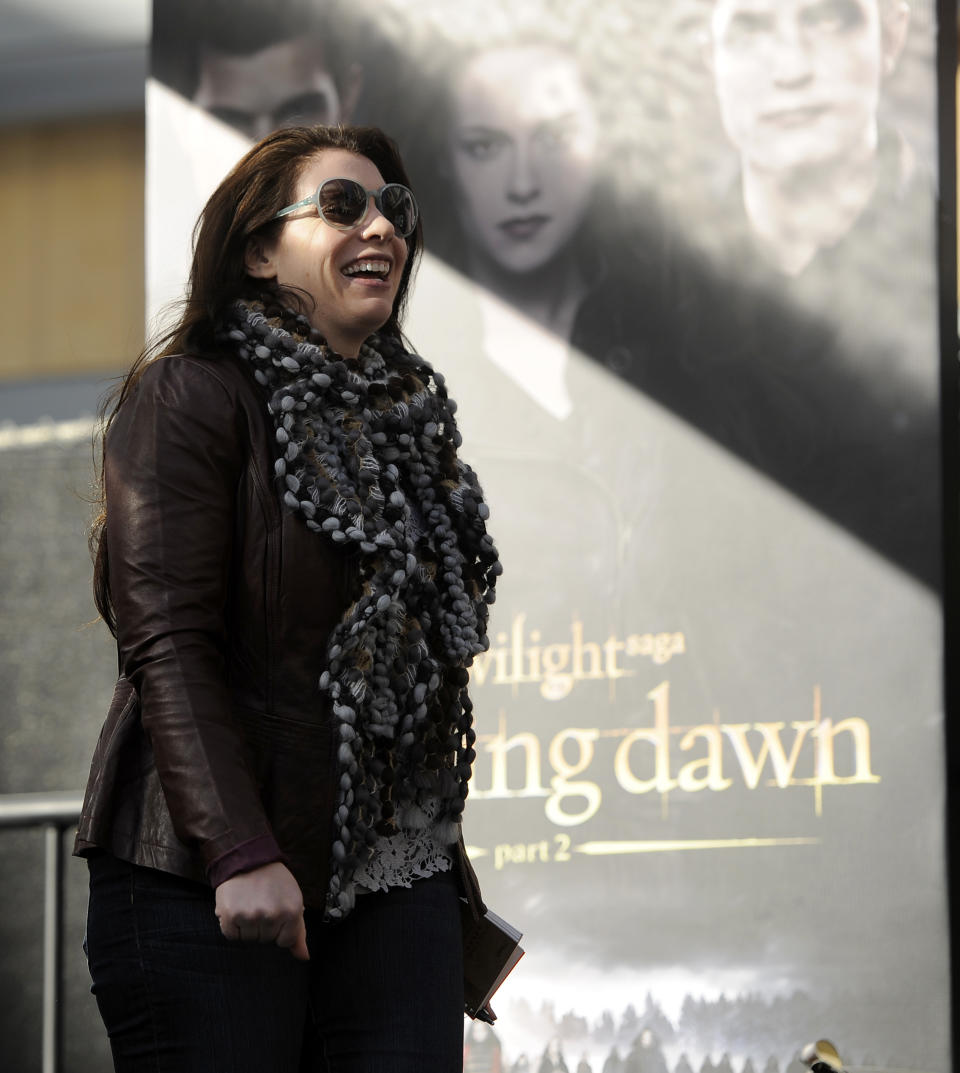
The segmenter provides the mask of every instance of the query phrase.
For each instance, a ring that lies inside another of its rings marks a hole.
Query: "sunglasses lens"
[[[320,212],[324,220],[333,227],[346,229],[358,225],[365,218],[368,202],[368,194],[362,185],[355,180],[344,178],[327,179],[320,187],[318,194]],[[405,187],[399,184],[387,184],[381,189],[379,201],[383,214],[402,237],[408,237],[416,226],[418,211],[413,194]]]
[[[383,188],[381,197],[383,214],[387,218],[402,237],[408,237],[414,230],[417,220],[417,206],[412,193],[405,187],[399,184],[388,184]]]
[[[327,222],[336,227],[349,227],[358,223],[365,213],[367,202],[367,195],[362,185],[354,180],[346,179],[332,179],[324,182],[319,189],[319,205],[322,216]]]

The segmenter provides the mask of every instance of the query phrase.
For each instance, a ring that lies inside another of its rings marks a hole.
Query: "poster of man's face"
[[[252,142],[279,128],[299,123],[327,125],[350,122],[363,89],[363,66],[359,55],[348,55],[329,5],[300,0],[283,0],[269,7],[246,0],[205,0],[201,3],[168,0],[153,11],[153,70],[157,77],[210,116],[232,127]]]
[[[774,172],[825,167],[876,150],[878,105],[884,78],[891,73],[902,45],[909,15],[905,4],[873,0],[717,0],[711,13],[708,52],[725,132],[747,166]]]
[[[221,0],[196,0],[187,33],[174,17],[179,0],[155,0],[154,76],[148,87],[151,159],[152,294],[172,296],[188,265],[186,205],[195,213],[232,160],[269,130],[292,123],[373,122],[397,140],[421,208],[427,245],[404,333],[447,378],[468,459],[483,484],[505,570],[490,620],[490,646],[470,668],[478,744],[463,832],[490,907],[524,930],[527,954],[498,997],[496,1031],[472,1028],[466,1038],[470,1071],[589,1069],[596,1073],[793,1070],[802,1044],[830,1035],[847,1065],[946,1073],[950,1066],[943,827],[937,296],[934,215],[936,25],[931,4],[883,0],[413,0],[300,1],[279,31],[242,6],[227,34],[211,17]]]
[[[211,46],[203,49],[199,55],[197,86],[192,100],[206,111],[254,140],[258,140],[278,128],[294,124],[333,125],[349,120],[359,74],[358,67],[351,72],[349,85],[338,85],[319,37],[304,36],[279,41],[249,53],[233,53]]]

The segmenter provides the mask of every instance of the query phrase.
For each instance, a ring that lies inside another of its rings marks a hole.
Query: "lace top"
[[[370,859],[355,870],[354,881],[358,894],[367,891],[386,891],[391,887],[400,886],[410,888],[414,879],[425,878],[435,873],[449,871],[453,865],[452,847],[444,844],[435,820],[438,802],[427,802],[422,810],[428,821],[426,826],[416,831],[405,830],[390,836],[380,836]]]

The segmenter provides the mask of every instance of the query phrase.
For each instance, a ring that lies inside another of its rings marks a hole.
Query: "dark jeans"
[[[413,882],[412,888],[362,895],[348,920],[330,926],[307,913],[309,964],[272,944],[246,944],[224,939],[214,915],[214,893],[204,885],[100,855],[91,859],[87,944],[92,989],[109,1034],[117,1073],[449,1073],[462,1069],[463,997],[461,940],[457,884],[450,872]]]

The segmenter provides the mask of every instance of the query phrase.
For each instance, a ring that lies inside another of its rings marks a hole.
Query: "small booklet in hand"
[[[492,1022],[495,1018],[488,1005],[493,995],[524,954],[519,944],[523,934],[489,909],[478,921],[474,919],[466,902],[461,900],[461,918],[463,939],[465,1010],[470,1017]]]

